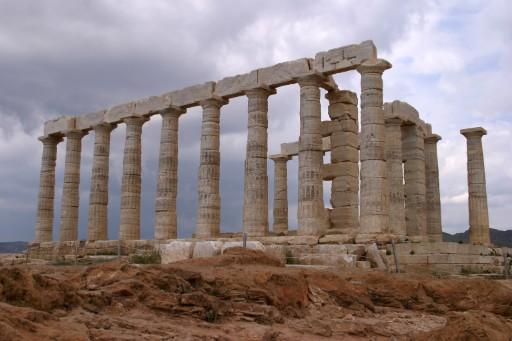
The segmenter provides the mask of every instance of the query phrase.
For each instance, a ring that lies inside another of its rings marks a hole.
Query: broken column
[[[172,239],[177,238],[177,216],[176,209],[178,170],[178,138],[179,116],[185,112],[182,108],[172,107],[161,112],[162,120],[159,161],[159,173],[157,181],[156,199],[155,206],[155,239],[159,240]]]
[[[329,101],[329,105],[328,112],[331,119],[335,122],[336,126],[330,137],[331,145],[331,163],[339,169],[336,176],[332,180],[331,200],[332,208],[330,215],[331,227],[339,233],[357,233],[359,228],[359,152],[357,94],[344,90],[336,90],[327,92],[326,97]]]
[[[471,243],[475,243],[487,245],[491,244],[490,237],[488,211],[488,207],[486,189],[485,168],[484,163],[482,143],[482,136],[487,134],[486,130],[481,127],[463,129],[459,132],[467,138],[467,160],[468,182],[468,190],[469,198],[468,202],[469,208],[469,239]]]
[[[316,75],[312,75],[298,79],[300,90],[300,133],[299,140],[298,203],[298,209],[297,213],[298,221],[298,235],[318,235],[326,229],[326,214],[323,201],[323,182],[321,170],[323,163],[323,157],[321,127],[320,85],[323,81],[322,77]]]
[[[361,182],[360,187],[360,233],[373,235],[388,232],[389,217],[388,212],[389,207],[388,196],[387,170],[385,158],[385,121],[383,107],[383,83],[382,76],[383,72],[391,67],[390,63],[384,60],[379,59],[375,61],[363,63],[357,70],[361,75],[361,118],[360,151],[361,168],[360,173]]]
[[[405,197],[406,227],[407,235],[417,240],[427,240],[426,215],[426,199],[425,166],[424,139],[423,134],[417,125],[411,124],[402,127],[402,145],[404,161]]]
[[[196,238],[206,238],[219,236],[220,231],[221,200],[219,188],[220,172],[220,141],[219,137],[220,131],[220,107],[227,102],[219,98],[213,98],[205,100],[200,103],[203,109],[201,135],[200,160],[198,183],[198,210],[195,234]]]
[[[52,241],[54,209],[55,183],[55,171],[57,151],[57,144],[62,141],[62,137],[58,136],[47,136],[38,138],[43,144],[43,148],[40,175],[40,181],[38,198],[37,219],[35,235],[35,242],[45,242]]]
[[[136,240],[140,239],[140,221],[141,177],[141,142],[142,126],[149,119],[145,117],[127,117],[122,120],[126,125],[126,131],[123,162],[123,169],[121,195],[120,219],[119,240]]]
[[[245,92],[248,98],[248,130],[246,150],[244,185],[243,226],[244,231],[250,236],[265,236],[268,232],[268,186],[267,163],[267,154],[268,136],[267,132],[268,124],[268,97],[276,91],[269,88],[256,88]]]
[[[273,210],[273,232],[277,234],[288,232],[288,203],[287,180],[287,163],[290,157],[288,156],[278,154],[270,157],[274,162],[274,187]]]
[[[401,118],[391,117],[385,120],[386,126],[386,143],[385,148],[388,179],[389,187],[389,232],[394,235],[405,236],[406,234],[405,207],[403,167],[402,144],[402,135],[401,128],[402,122]]]
[[[64,172],[64,180],[61,201],[60,236],[60,241],[73,241],[78,239],[79,196],[80,171],[81,151],[82,137],[86,135],[84,131],[73,130],[66,132],[66,150]]]
[[[96,125],[93,129],[95,134],[93,162],[92,166],[88,218],[88,240],[108,240],[108,197],[109,165],[110,141],[111,132],[115,125],[104,123]]]
[[[442,241],[441,207],[439,181],[439,174],[437,150],[437,142],[442,138],[436,134],[429,134],[424,138],[425,158],[426,190],[426,224],[427,234],[430,241]]]

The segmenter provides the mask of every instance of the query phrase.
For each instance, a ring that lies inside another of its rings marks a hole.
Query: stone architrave
[[[178,141],[179,119],[180,115],[186,111],[175,106],[161,112],[162,122],[160,144],[159,167],[159,173],[157,183],[155,210],[155,239],[159,240],[172,239],[177,238],[177,215],[176,208],[178,177]]]
[[[274,162],[274,187],[273,210],[273,231],[275,234],[286,233],[288,230],[288,202],[287,179],[287,163],[290,158],[289,156],[279,155],[275,155],[270,157]]]
[[[426,214],[427,234],[430,241],[442,241],[441,205],[440,198],[439,173],[437,150],[437,142],[442,138],[436,134],[432,134],[425,137],[424,143],[425,151],[425,162],[426,184]]]
[[[425,165],[424,137],[419,127],[411,124],[402,127],[402,146],[404,161],[405,197],[406,227],[407,235],[415,238],[419,240],[427,240],[426,211],[426,188]]]
[[[45,242],[52,241],[54,209],[55,183],[55,171],[57,152],[57,145],[62,141],[62,137],[58,136],[47,136],[38,138],[43,144],[43,148],[40,175],[40,182],[38,198],[37,218],[35,238],[35,242]]]
[[[383,108],[383,83],[382,76],[383,72],[391,67],[390,63],[381,59],[364,63],[356,69],[361,75],[361,118],[360,151],[361,168],[360,173],[360,233],[373,235],[388,232],[389,220],[389,209],[387,171],[385,152],[385,120]]]
[[[399,118],[386,118],[386,160],[389,188],[389,232],[394,235],[405,236],[406,232],[405,206],[404,185],[403,160],[402,151],[402,134],[401,130],[402,120]]]
[[[108,200],[109,166],[110,140],[111,132],[115,125],[105,123],[96,125],[93,129],[95,134],[94,150],[91,180],[88,219],[88,240],[108,240]]]
[[[321,169],[323,164],[323,157],[321,127],[321,115],[320,92],[319,88],[323,81],[322,77],[316,75],[312,75],[298,79],[300,90],[300,125],[299,148],[298,205],[297,218],[298,216],[298,235],[319,235],[327,228],[326,223],[326,213],[323,200],[323,182]]]
[[[141,176],[141,150],[142,126],[149,119],[146,117],[127,117],[122,120],[126,125],[126,131],[124,151],[123,164],[122,186],[121,191],[120,219],[119,240],[140,240],[140,234]]]
[[[221,201],[219,188],[220,174],[220,109],[222,105],[226,104],[226,101],[220,98],[214,98],[205,100],[200,103],[203,109],[201,135],[200,162],[198,180],[198,209],[195,236],[197,238],[206,238],[219,236],[220,230]]]
[[[326,97],[329,101],[328,113],[332,121],[336,123],[336,128],[332,132],[330,139],[331,143],[331,163],[334,165],[339,165],[340,172],[332,179],[331,200],[332,208],[330,215],[331,228],[336,230],[337,233],[357,233],[359,229],[359,150],[358,127],[358,102],[357,95],[352,92],[344,90],[335,90],[327,93]]]
[[[73,241],[78,239],[79,196],[80,172],[81,151],[82,139],[88,132],[73,130],[66,133],[66,149],[64,173],[64,181],[61,200],[60,236],[60,241]]]
[[[467,159],[468,181],[468,190],[469,198],[468,202],[469,210],[469,239],[471,243],[491,245],[489,226],[488,208],[486,188],[486,184],[484,160],[482,142],[482,136],[487,134],[485,128],[477,127],[473,128],[463,129],[459,132],[467,138]]]
[[[268,135],[267,131],[268,125],[268,97],[276,91],[268,88],[256,88],[245,92],[248,98],[248,130],[246,152],[244,183],[243,226],[244,231],[250,236],[265,236],[268,232],[268,186],[267,163]]]

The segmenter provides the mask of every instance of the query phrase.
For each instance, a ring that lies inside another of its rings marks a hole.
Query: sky
[[[314,56],[317,52],[369,40],[374,40],[379,56],[393,63],[393,68],[384,73],[384,101],[398,100],[409,102],[443,139],[438,143],[443,230],[451,233],[465,231],[468,225],[466,154],[465,138],[458,132],[461,128],[484,126],[489,134],[483,138],[491,228],[512,229],[512,4],[509,0],[467,1],[301,0],[168,0],[79,0],[75,1],[39,0],[0,1],[0,241],[33,240],[42,146],[36,137],[41,136],[44,121],[64,115],[80,115],[148,96],[155,95],[290,60]],[[247,129],[247,99],[239,96],[221,109],[221,163],[222,231],[242,231],[243,175]],[[180,118],[178,213],[179,237],[190,236],[195,227],[201,108],[191,108]],[[161,119],[155,116],[142,127],[142,239],[152,238]],[[269,154],[278,153],[280,143],[298,140],[299,128],[299,89],[297,84],[279,88],[269,99]],[[120,124],[112,133],[110,169],[109,238],[117,239],[119,216],[119,199],[125,126]],[[83,137],[80,198],[79,238],[85,239],[94,132]],[[288,163],[289,209],[290,228],[296,228],[297,186],[297,162],[296,158]],[[65,143],[59,143],[57,160],[54,237],[58,239]],[[354,71],[334,76],[339,88],[360,92],[360,75]],[[272,222],[273,165],[269,161],[269,218]],[[327,101],[322,98],[322,118],[327,121]],[[324,182],[326,204],[329,196],[329,184]]]

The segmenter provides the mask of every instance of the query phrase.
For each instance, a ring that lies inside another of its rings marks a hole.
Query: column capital
[[[275,155],[270,155],[268,158],[276,162],[281,161],[286,161],[291,160],[292,157],[288,155],[280,154],[273,154]]]
[[[186,112],[186,109],[182,107],[176,106],[169,106],[169,107],[165,109],[160,111],[160,115],[163,117],[168,115],[175,116],[180,116]]]
[[[389,118],[385,118],[385,122],[386,126],[400,126],[403,124],[403,120],[401,118],[397,117],[387,117]]]
[[[389,62],[383,59],[378,59],[374,61],[367,61],[361,64],[357,69],[358,72],[363,75],[363,74],[374,73],[381,74],[386,70],[391,68],[392,66],[393,65]]]
[[[475,127],[473,128],[468,128],[460,130],[460,133],[467,138],[473,137],[477,137],[481,138],[482,136],[487,134],[487,132],[484,128],[480,127]]]
[[[94,131],[101,130],[106,130],[109,132],[113,130],[113,129],[117,127],[117,124],[113,123],[102,122],[91,127]]]
[[[440,135],[436,134],[429,134],[431,135],[427,135],[424,139],[425,143],[434,144],[435,144],[442,139]]]
[[[330,83],[329,78],[319,73],[314,73],[303,76],[295,78],[300,87],[305,86],[313,86],[324,87],[326,83],[327,84]],[[330,88],[329,86],[328,90],[332,90]]]
[[[199,102],[200,106],[204,109],[208,107],[212,107],[220,108],[220,107],[229,103],[229,100],[223,98],[218,96],[213,96],[213,97],[206,99],[202,100]]]
[[[143,124],[149,120],[149,117],[145,116],[128,116],[130,117],[125,117],[121,120],[126,124],[128,125],[131,124]]]
[[[336,89],[329,91],[325,96],[326,99],[328,99],[330,103],[345,103],[349,104],[358,105],[358,99],[357,94],[353,92],[348,90],[343,90]]]
[[[60,135],[51,135],[47,136],[42,136],[37,139],[43,143],[43,145],[49,144],[47,145],[55,144],[55,145],[63,141],[63,137]]]
[[[263,97],[267,98],[271,95],[276,94],[276,89],[265,85],[260,86],[255,88],[244,90],[244,94],[249,97]]]
[[[69,130],[64,133],[64,136],[67,138],[82,138],[82,137],[87,135],[88,133],[88,131],[84,130]]]

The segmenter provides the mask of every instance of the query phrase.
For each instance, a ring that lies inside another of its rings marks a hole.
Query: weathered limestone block
[[[426,214],[427,234],[430,241],[442,241],[441,209],[439,179],[439,175],[437,151],[437,142],[442,138],[438,135],[434,134],[431,134],[425,137],[425,163],[426,185]]]
[[[294,156],[299,154],[299,143],[298,141],[296,142],[286,143],[282,143],[281,146],[281,150],[280,154],[288,156]],[[330,137],[323,137],[321,141],[322,145],[322,152],[326,152],[331,150],[331,141]]]
[[[136,116],[141,116],[152,115],[160,112],[160,111],[168,109],[171,105],[171,97],[163,95],[161,96],[152,96],[134,101],[134,109],[133,114]]]
[[[194,246],[192,258],[209,257],[213,257],[221,254],[222,248],[222,247],[224,243],[220,241],[197,241]]]
[[[179,116],[185,112],[180,108],[172,107],[161,112],[162,118],[159,163],[159,173],[157,181],[157,190],[155,204],[155,239],[161,240],[177,238],[177,215],[176,211],[178,166],[178,138]]]
[[[269,67],[258,69],[258,80],[261,84],[265,84],[273,87],[277,87],[294,83],[297,78],[300,77],[306,76],[312,72],[310,66],[311,60],[306,58],[302,58],[297,60],[279,63]]]
[[[60,237],[60,241],[70,241],[77,240],[78,236],[78,223],[79,201],[80,166],[82,137],[88,133],[81,131],[75,131],[66,132],[66,151],[64,173],[64,181],[61,200]]]
[[[270,88],[255,88],[245,92],[248,98],[248,129],[246,149],[246,156],[244,180],[243,226],[244,230],[248,236],[265,236],[268,232],[268,187],[267,164],[268,136],[267,130],[268,126],[268,97],[276,91]]]
[[[161,244],[160,247],[161,264],[168,264],[192,258],[194,247],[194,243],[185,241],[174,241],[168,244]]]
[[[265,251],[265,247],[261,242],[257,241],[247,241],[245,246],[249,249],[251,249]],[[241,241],[234,241],[230,242],[225,242],[222,247],[221,253],[224,253],[227,249],[237,247],[243,247],[243,242]]]
[[[291,245],[314,245],[318,244],[318,237],[314,236],[267,236],[263,237],[258,237],[252,238],[264,244],[265,246],[274,244]]]
[[[396,100],[390,103],[384,103],[384,109],[386,118],[400,118],[403,122],[411,124],[420,125],[420,120],[418,111],[414,107],[409,104],[405,102]]]
[[[274,190],[273,213],[273,233],[283,233],[288,231],[288,208],[287,173],[287,161],[291,158],[289,157],[278,154],[270,157],[274,162]]]
[[[92,129],[96,126],[101,124],[105,122],[105,118],[106,110],[100,110],[100,111],[78,116],[76,118],[75,125],[77,130],[88,130]]]
[[[469,210],[469,224],[470,242],[487,245],[491,244],[490,239],[488,209],[486,188],[485,171],[482,143],[482,136],[488,134],[484,128],[478,127],[476,128],[461,129],[461,134],[465,136],[467,140],[467,159],[468,181],[468,188],[469,198],[468,202]]]
[[[383,72],[391,67],[390,63],[384,60],[363,63],[357,70],[361,75],[361,134],[360,149],[361,171],[360,176],[361,180],[360,201],[360,232],[364,234],[375,234],[387,232],[389,227],[389,210],[387,172],[384,150],[385,142],[385,125],[383,108],[382,77]],[[372,176],[373,172],[378,176]]]
[[[69,131],[75,130],[75,118],[71,116],[64,116],[53,120],[46,121],[44,125],[44,137],[48,137],[51,135],[62,135]]]
[[[381,254],[378,249],[376,244],[374,242],[373,244],[367,245],[366,248],[366,255],[369,261],[372,263],[373,267],[375,267],[382,270],[386,270],[388,268],[387,267]]]
[[[317,53],[315,56],[314,65],[314,70],[321,73],[328,74],[332,74],[346,71],[354,69],[366,61],[375,61],[377,58],[377,53],[376,48],[372,41],[366,41],[359,44],[350,45],[334,49],[324,52]]]
[[[248,73],[224,78],[220,80],[216,83],[215,88],[214,95],[224,98],[230,98],[239,96],[243,94],[245,90],[250,89],[256,88],[259,84],[258,79],[258,70],[255,70]]]
[[[354,243],[354,235],[348,234],[329,234],[322,237],[317,241],[321,244],[329,244],[333,243],[340,244],[347,244]]]
[[[126,126],[126,131],[123,162],[123,170],[121,192],[120,219],[119,240],[140,240],[140,206],[141,184],[141,137],[143,124],[147,121],[147,117],[129,117],[124,119]]]
[[[37,217],[35,238],[35,242],[48,242],[52,240],[53,227],[54,207],[55,181],[55,171],[57,152],[57,145],[62,141],[62,137],[58,136],[39,137],[39,139],[43,144],[43,148],[40,175],[40,179],[38,199]]]
[[[178,107],[187,108],[199,105],[201,101],[209,99],[214,96],[215,82],[207,82],[202,84],[192,86],[179,90],[171,92],[164,94],[164,96],[169,97],[172,105]]]
[[[88,227],[88,240],[104,240],[108,239],[108,231],[107,227],[108,223],[108,193],[110,138],[111,132],[115,125],[105,123],[101,123],[93,127],[95,136],[93,162],[91,174],[91,180],[89,204]]]
[[[144,115],[134,115],[135,109],[135,102],[129,102],[118,105],[114,106],[108,109],[105,114],[104,119],[106,123],[119,123],[123,122],[123,119],[136,116],[141,117]]]

